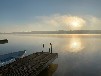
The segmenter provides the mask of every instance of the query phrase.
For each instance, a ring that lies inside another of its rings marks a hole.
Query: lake
[[[57,53],[59,54],[57,59],[53,63],[58,65],[57,69],[53,75],[51,76],[101,76],[101,35],[91,35],[83,34],[85,35],[79,34],[68,34],[70,35],[63,34],[57,35],[49,34],[51,35],[45,34],[44,35],[38,34],[40,35],[34,34],[35,35],[31,34],[0,34],[0,39],[8,39],[8,43],[4,44],[0,44],[0,55],[13,52],[26,50],[26,54],[24,55],[28,55],[33,53],[42,51],[42,50],[46,52],[50,47],[50,43],[54,44],[53,45],[53,52]],[[45,45],[44,50],[42,46],[42,45],[44,44]]]

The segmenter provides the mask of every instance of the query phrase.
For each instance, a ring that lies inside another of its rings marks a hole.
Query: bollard
[[[42,54],[44,50],[44,45],[43,43],[43,47]]]
[[[50,47],[49,49],[49,54],[50,52]]]
[[[43,43],[43,47],[44,49],[44,45]]]
[[[42,52],[43,54],[43,51]]]
[[[52,44],[50,42],[51,48],[51,55],[52,53]]]

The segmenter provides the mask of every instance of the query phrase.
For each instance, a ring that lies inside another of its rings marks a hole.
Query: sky
[[[101,0],[0,0],[0,32],[9,32],[26,31],[37,31],[44,30],[42,31],[58,30],[92,30],[101,30]]]

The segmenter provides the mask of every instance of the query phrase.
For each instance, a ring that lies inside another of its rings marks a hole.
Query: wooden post
[[[50,52],[50,47],[49,49],[49,54]]]
[[[43,49],[44,49],[44,43],[43,45]],[[42,51],[43,54],[43,50]]]
[[[43,54],[43,51],[42,52]]]
[[[43,47],[44,49],[44,45],[43,43]]]
[[[50,42],[51,48],[51,55],[52,53],[52,44]]]

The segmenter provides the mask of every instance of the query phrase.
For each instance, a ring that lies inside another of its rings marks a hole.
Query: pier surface
[[[58,54],[56,53],[42,52],[36,52],[38,53],[34,53],[30,55],[26,56],[23,58],[18,59],[15,61],[11,63],[4,66],[0,67],[0,76],[36,76],[42,71],[46,68],[49,66],[47,65],[50,65],[58,56]]]

